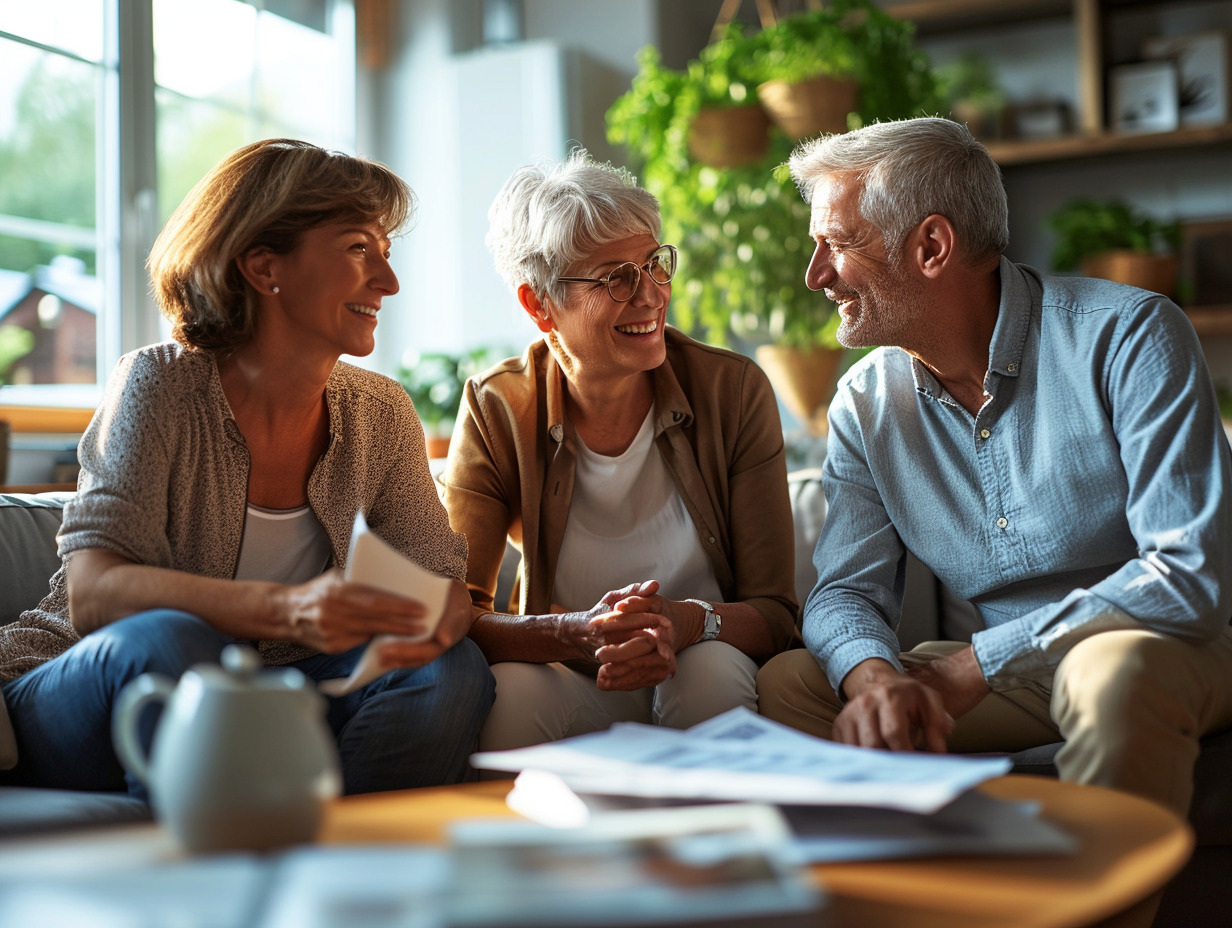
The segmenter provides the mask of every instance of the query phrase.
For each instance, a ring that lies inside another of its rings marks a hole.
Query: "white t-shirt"
[[[324,572],[329,566],[332,556],[330,542],[323,528],[308,505],[286,510],[268,509],[249,502],[235,580],[257,580],[293,584],[305,582]]]
[[[654,442],[654,411],[652,407],[632,443],[621,455],[610,457],[594,453],[579,439],[575,483],[552,594],[553,601],[571,611],[590,610],[605,593],[643,580],[659,580],[660,595],[676,600],[699,598],[711,601],[721,598],[719,587],[693,522]]]

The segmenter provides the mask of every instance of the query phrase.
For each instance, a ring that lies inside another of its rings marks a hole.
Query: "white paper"
[[[454,928],[542,928],[555,925],[621,926],[678,924],[704,926],[816,925],[824,898],[794,852],[790,834],[779,812],[767,805],[733,804],[612,813],[581,829],[555,829],[509,819],[459,822],[451,829],[458,892],[447,902],[447,921]]]
[[[1071,855],[1078,852],[1077,840],[1055,825],[1040,818],[1039,802],[1002,800],[971,789],[936,812],[924,813],[860,806],[782,806],[780,810],[791,829],[794,844],[801,858],[808,863],[846,862],[951,855]],[[674,808],[697,801],[575,793],[561,777],[545,771],[527,770],[520,773],[506,801],[511,809],[532,820],[556,828],[575,828],[598,823],[611,815],[636,810]]]
[[[771,721],[740,707],[685,731],[635,723],[618,723],[609,730],[526,748],[472,755],[471,763],[478,768],[508,771],[536,769],[557,773],[575,792],[665,798],[753,801],[771,800],[780,805],[856,805],[932,813],[975,785],[1008,772],[1012,765],[1008,758],[980,758],[859,748],[824,741]]]
[[[359,845],[304,848],[288,852],[278,860],[271,890],[256,928],[440,928],[443,924],[441,899],[450,886],[451,868],[447,850],[392,844],[372,846]]]
[[[382,644],[397,640],[415,643],[429,640],[434,634],[444,610],[451,581],[420,567],[373,533],[361,512],[356,517],[350,543],[345,577],[349,581],[370,586],[420,602],[427,612],[423,620],[424,631],[416,635],[404,636],[383,635],[374,637],[365,650],[349,677],[322,681],[318,688],[327,695],[338,696],[351,692],[381,676],[388,669],[382,667],[377,656]]]

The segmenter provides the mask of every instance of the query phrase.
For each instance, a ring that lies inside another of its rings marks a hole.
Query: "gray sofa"
[[[69,493],[0,494],[0,625],[15,620],[22,611],[38,603],[48,591],[48,580],[59,566],[55,540],[63,504]],[[150,818],[149,806],[122,793],[91,792],[0,786],[0,837]],[[17,762],[16,745],[8,714],[0,695],[0,770],[10,770]]]
[[[1202,925],[1205,913],[1226,912],[1226,903],[1213,901],[1232,860],[1232,731],[1206,738],[1196,771],[1196,793],[1191,816],[1200,849],[1185,872],[1173,884],[1157,925]],[[0,625],[13,619],[24,609],[36,604],[47,591],[47,580],[58,567],[54,538],[66,494],[0,494]],[[77,792],[0,786],[0,836],[30,833],[67,827],[148,818],[148,807],[122,794]],[[967,640],[979,624],[971,605],[957,600],[917,560],[908,560],[903,619],[899,631],[904,648],[929,639]],[[816,579],[810,557],[827,510],[818,469],[796,471],[788,478],[795,523],[797,593],[802,603]],[[1016,772],[1055,775],[1051,759],[1060,745],[1051,745],[1014,755]],[[11,768],[16,760],[16,748],[8,717],[0,698],[0,770]],[[516,554],[511,547],[503,569],[496,602],[507,601],[516,567]]]

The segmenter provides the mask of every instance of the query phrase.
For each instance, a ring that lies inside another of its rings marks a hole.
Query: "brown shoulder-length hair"
[[[257,296],[238,269],[237,258],[254,247],[265,247],[282,255],[294,250],[305,230],[331,222],[376,222],[391,239],[410,221],[415,208],[415,196],[407,184],[383,164],[290,139],[272,139],[249,144],[234,151],[197,183],[170,217],[153,245],[147,264],[155,297],[164,316],[172,323],[172,336],[184,345],[222,354],[250,341],[256,326]]]

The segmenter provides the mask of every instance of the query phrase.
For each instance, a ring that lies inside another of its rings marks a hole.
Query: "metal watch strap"
[[[711,603],[698,599],[687,599],[686,601],[699,605],[705,610],[703,632],[698,641],[709,641],[719,638],[722,626],[722,616],[718,614]]]

